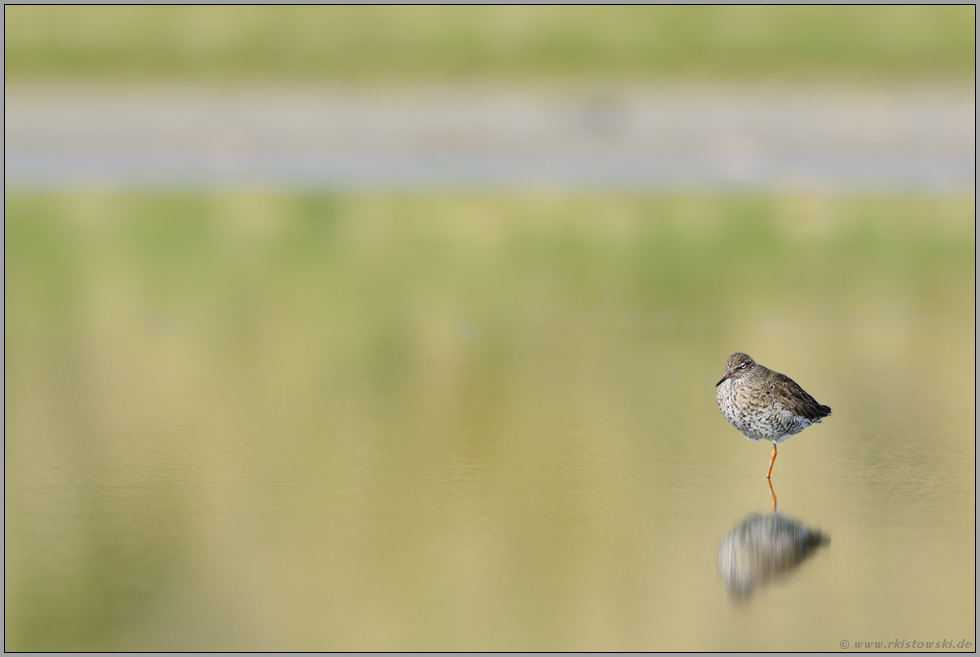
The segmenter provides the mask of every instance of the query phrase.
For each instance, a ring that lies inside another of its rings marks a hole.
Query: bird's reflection
[[[734,600],[745,601],[750,597],[756,588],[793,571],[817,548],[829,543],[829,537],[819,530],[809,528],[799,521],[776,511],[775,493],[769,486],[773,513],[765,516],[756,512],[749,513],[744,520],[722,539],[718,553],[718,567],[729,594]]]

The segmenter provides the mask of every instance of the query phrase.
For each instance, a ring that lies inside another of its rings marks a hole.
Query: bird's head
[[[726,371],[724,377],[715,385],[717,386],[729,379],[736,378],[740,378],[748,374],[756,365],[755,361],[745,353],[738,352],[731,355],[728,359],[726,365]]]

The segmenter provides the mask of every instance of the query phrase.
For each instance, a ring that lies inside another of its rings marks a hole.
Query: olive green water
[[[835,650],[845,641],[975,641],[975,369],[974,198],[447,196],[362,196],[79,194],[5,196],[5,646],[6,650]],[[752,580],[749,592],[730,593],[717,556],[729,533],[753,512],[772,513],[765,473],[771,447],[747,442],[716,409],[714,386],[734,350],[790,375],[834,414],[781,445],[772,480],[779,512],[831,541]]]

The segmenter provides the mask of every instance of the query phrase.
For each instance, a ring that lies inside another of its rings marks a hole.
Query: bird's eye
[[[746,363],[742,363],[739,367],[740,369],[745,368],[747,364]]]

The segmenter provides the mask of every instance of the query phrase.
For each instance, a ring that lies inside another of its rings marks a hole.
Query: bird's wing
[[[820,404],[794,381],[788,377],[777,372],[771,372],[769,385],[771,392],[777,401],[795,415],[814,421],[831,414],[830,407]]]

